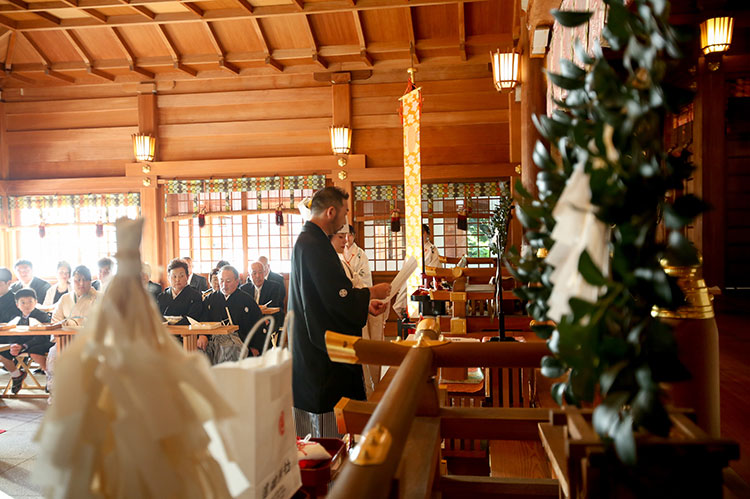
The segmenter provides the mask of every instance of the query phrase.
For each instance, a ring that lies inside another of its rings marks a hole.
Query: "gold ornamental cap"
[[[686,297],[686,304],[676,310],[667,310],[654,306],[651,313],[653,317],[676,319],[707,319],[714,318],[713,299],[709,292],[702,275],[703,256],[698,254],[699,263],[691,266],[681,266],[671,265],[666,259],[662,259],[660,262],[666,274],[677,279],[678,285]]]

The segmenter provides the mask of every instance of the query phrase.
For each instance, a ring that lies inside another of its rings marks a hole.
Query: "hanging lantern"
[[[275,222],[277,226],[283,226],[284,224],[284,215],[282,210],[284,206],[280,204],[276,209],[275,212]]]
[[[463,231],[467,231],[468,227],[468,213],[466,208],[463,206],[457,211],[457,228]]]
[[[701,47],[703,52],[707,55],[713,53],[722,53],[728,51],[732,43],[733,27],[733,17],[719,17],[708,19],[700,24],[701,36]]]
[[[99,219],[96,224],[96,237],[101,238],[104,234],[103,223],[101,219]]]
[[[132,135],[132,138],[134,150],[134,155],[137,161],[142,162],[153,161],[155,156],[155,137],[148,134],[138,133]],[[148,173],[145,170],[144,173]]]
[[[391,213],[391,219],[390,224],[392,232],[396,233],[400,232],[401,225],[400,220],[400,213],[398,209],[394,208]]]
[[[206,226],[205,214],[206,216],[206,210],[205,206],[200,209],[200,210],[198,214],[198,224],[201,229]]]
[[[40,238],[44,238],[46,234],[46,229],[44,221],[42,221],[39,225],[38,229],[39,235]]]
[[[502,52],[499,50],[490,53],[491,57],[493,80],[497,90],[501,92],[513,90],[518,82],[519,68],[519,54],[513,51],[507,52]]]

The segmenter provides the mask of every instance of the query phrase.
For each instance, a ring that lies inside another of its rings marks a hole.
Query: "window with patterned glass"
[[[31,261],[34,266],[34,274],[42,278],[56,279],[56,268],[59,261],[67,261],[74,268],[79,265],[86,265],[95,277],[98,270],[97,261],[104,256],[112,257],[116,252],[116,239],[114,221],[119,217],[137,218],[141,210],[137,204],[103,207],[95,206],[64,206],[46,207],[42,210],[35,208],[19,208],[14,215],[16,227],[17,247],[17,258]],[[96,225],[98,221],[103,222],[101,236],[97,235]],[[44,221],[44,237],[41,233],[40,224]]]
[[[222,193],[206,193],[172,196],[177,208],[187,212],[189,206],[204,210],[211,215],[205,217],[205,226],[200,229],[197,217],[178,220],[178,250],[180,256],[191,255],[196,271],[200,273],[209,273],[220,259],[228,261],[242,273],[247,273],[249,264],[260,256],[266,256],[274,272],[290,273],[292,249],[304,223],[298,212],[290,207],[298,201],[313,194],[313,189],[286,189],[280,190]],[[281,206],[283,211],[284,225],[278,226],[274,210]]]

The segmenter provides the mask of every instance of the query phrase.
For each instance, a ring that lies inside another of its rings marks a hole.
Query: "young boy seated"
[[[46,369],[46,355],[53,344],[48,334],[30,336],[22,335],[5,338],[10,344],[10,349],[0,352],[0,361],[11,374],[12,382],[12,394],[19,393],[27,373],[16,367],[14,358],[21,353],[28,353],[34,361],[38,363],[42,369]],[[24,288],[15,293],[16,306],[21,313],[8,322],[15,322],[19,326],[26,326],[50,322],[48,314],[36,309],[37,299],[35,291],[29,288]]]

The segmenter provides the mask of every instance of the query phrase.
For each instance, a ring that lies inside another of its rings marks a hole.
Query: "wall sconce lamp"
[[[349,127],[341,126],[331,126],[330,130],[331,146],[333,153],[339,156],[338,163],[339,167],[344,167],[347,162],[347,157],[351,150],[351,130]]]
[[[155,156],[155,148],[156,138],[148,134],[137,133],[132,135],[134,151],[134,155],[137,161],[142,162],[153,161]]]
[[[491,56],[493,79],[496,89],[501,92],[512,90],[518,84],[519,72],[519,65],[520,59],[519,54],[514,51],[502,52],[499,50],[490,53]]]
[[[718,17],[705,20],[700,26],[701,34],[701,48],[706,57],[714,53],[719,59],[707,61],[709,71],[715,71],[719,69],[721,56],[724,52],[728,51],[731,45],[733,32],[733,18],[729,17]]]

